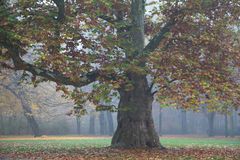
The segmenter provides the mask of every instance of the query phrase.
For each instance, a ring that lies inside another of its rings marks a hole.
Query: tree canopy
[[[80,96],[97,103],[102,98],[106,99],[111,90],[117,90],[122,87],[131,90],[132,85],[126,74],[130,71],[151,75],[153,84],[157,84],[159,98],[170,101],[175,101],[189,107],[206,98],[202,95],[221,101],[231,100],[234,104],[239,104],[238,70],[239,62],[239,41],[233,36],[236,34],[239,23],[239,1],[235,0],[227,1],[217,1],[213,0],[203,1],[151,1],[145,4],[148,11],[144,18],[145,26],[145,33],[150,39],[146,45],[130,43],[132,40],[130,30],[138,30],[131,15],[131,1],[116,1],[112,0],[106,1],[58,1],[19,1],[13,4],[1,3],[1,62],[2,66],[30,72],[33,80],[37,81],[35,77],[40,76],[47,80],[55,81],[61,90],[73,98]],[[69,92],[63,85],[72,85],[76,87],[82,87],[98,80],[94,86],[93,93],[83,93],[79,88]],[[24,58],[27,53],[31,55],[31,60]],[[140,55],[136,51],[143,47],[143,51]],[[14,65],[5,62],[11,58]]]
[[[68,98],[73,99],[80,110],[84,110],[84,102],[89,101],[99,106],[101,101],[110,102],[112,97],[120,95],[125,100],[129,99],[129,103],[124,105],[131,105],[144,95],[149,96],[149,93],[163,103],[177,104],[186,108],[193,108],[204,103],[218,102],[216,106],[226,102],[234,106],[238,106],[240,101],[239,74],[240,55],[239,50],[239,38],[237,38],[240,15],[240,0],[186,0],[182,1],[176,0],[164,0],[160,1],[148,0],[98,0],[81,0],[71,1],[65,0],[26,1],[20,0],[9,5],[6,0],[1,2],[0,39],[1,63],[2,67],[25,71],[32,79],[33,83],[50,80],[57,83],[57,90],[62,90]],[[90,84],[93,88],[89,92],[82,88]],[[71,84],[74,88],[65,87]],[[145,94],[136,94],[143,91]]]

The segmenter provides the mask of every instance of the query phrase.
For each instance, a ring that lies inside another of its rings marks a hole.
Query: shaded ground
[[[179,137],[173,137],[169,136],[161,138],[161,143],[169,149],[164,150],[154,149],[149,150],[143,149],[133,149],[129,150],[123,149],[117,149],[107,148],[110,144],[110,137],[63,137],[48,137],[43,137],[38,138],[26,137],[0,137],[0,159],[73,159],[106,159],[121,160],[130,159],[128,160],[137,159],[143,160],[148,159],[162,159],[166,160],[179,159],[186,160],[197,159],[209,159],[218,160],[233,159],[240,160],[240,138],[228,138],[226,139],[221,137],[213,138],[190,138],[178,136]]]
[[[209,148],[205,149],[201,148],[184,148],[160,150],[158,149],[147,150],[143,149],[135,149],[127,150],[121,149],[99,148],[87,148],[85,149],[78,149],[70,151],[63,151],[59,150],[58,152],[33,152],[12,153],[0,154],[1,158],[24,159],[52,159],[65,160],[80,159],[78,160],[85,159],[99,159],[124,160],[128,159],[130,160],[135,159],[144,160],[149,159],[156,160],[160,159],[169,160],[179,159],[184,160],[188,160],[193,159],[198,160],[202,159],[213,160],[240,160],[240,149],[214,148]]]

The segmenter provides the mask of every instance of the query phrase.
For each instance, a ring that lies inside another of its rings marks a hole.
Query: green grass
[[[240,139],[228,139],[206,138],[163,138],[159,141],[165,146],[174,147],[240,147]]]
[[[0,153],[21,152],[36,152],[40,151],[49,152],[53,152],[57,151],[62,150],[70,152],[75,150],[77,149],[93,147],[105,147],[109,146],[111,142],[111,138],[104,138],[84,139],[64,140],[64,138],[60,140],[49,140],[45,139],[41,140],[0,140]],[[240,148],[240,139],[227,139],[207,138],[161,138],[161,142],[164,146],[169,147],[225,147]]]

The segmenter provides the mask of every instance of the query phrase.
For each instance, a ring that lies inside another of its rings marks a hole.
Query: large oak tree
[[[214,99],[219,102],[229,101],[236,106],[239,102],[239,87],[237,78],[240,57],[238,43],[234,37],[239,20],[240,12],[239,8],[240,4],[239,0],[185,0],[181,1],[177,0],[148,1],[142,0],[69,0],[37,1],[32,0],[28,1],[19,0],[18,2],[11,5],[1,2],[0,40],[1,58],[2,67],[18,70],[23,70],[32,77],[33,83],[49,80],[57,83],[57,90],[62,90],[67,97],[75,100],[77,112],[84,113],[84,102],[89,101],[101,108],[113,109],[113,106],[102,106],[101,101],[110,102],[112,97],[120,96],[119,106],[115,107],[118,112],[118,125],[112,140],[112,146],[119,147],[160,147],[159,137],[155,131],[151,113],[153,99],[157,98],[161,103],[177,103],[186,108],[196,106],[203,102]],[[81,87],[91,85],[92,89],[87,91]],[[69,85],[74,86],[74,89],[67,87]],[[31,59],[25,58],[30,55]],[[9,63],[10,59],[14,64]]]

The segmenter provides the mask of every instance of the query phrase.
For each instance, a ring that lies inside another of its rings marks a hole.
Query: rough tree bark
[[[112,139],[112,146],[115,147],[160,147],[159,138],[154,128],[153,120],[152,115],[152,106],[153,98],[149,90],[146,77],[140,75],[134,74],[130,74],[129,77],[134,83],[134,89],[130,91],[121,90],[120,93],[121,96],[119,104],[119,110],[117,118],[118,124],[116,131]]]

